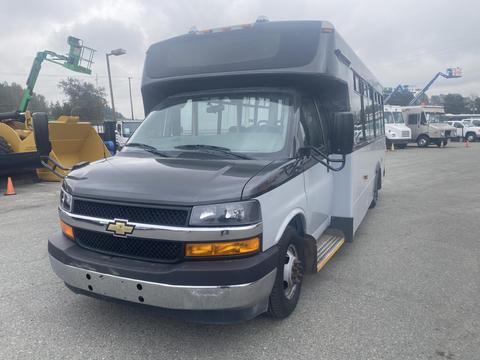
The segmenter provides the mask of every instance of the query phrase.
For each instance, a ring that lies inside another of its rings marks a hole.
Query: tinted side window
[[[416,125],[418,122],[418,114],[411,114],[409,115],[408,116],[408,124],[411,125]]]
[[[313,147],[321,147],[325,145],[324,135],[322,129],[320,118],[315,105],[312,99],[308,98],[304,98],[302,101],[301,117],[301,121],[305,132],[306,144]]]

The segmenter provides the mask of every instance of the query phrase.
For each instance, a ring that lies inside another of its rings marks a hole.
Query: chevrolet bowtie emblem
[[[115,236],[119,236],[124,237],[128,235],[132,234],[135,228],[135,225],[129,225],[127,220],[119,220],[115,219],[114,222],[108,223],[106,230],[113,233]]]

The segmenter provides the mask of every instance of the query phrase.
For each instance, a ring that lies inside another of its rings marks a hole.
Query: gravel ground
[[[47,236],[58,229],[56,209],[59,185],[50,183],[16,185],[17,196],[0,198],[0,359],[142,359],[146,358],[171,359],[455,359],[480,360],[480,238],[479,234],[480,202],[480,144],[472,144],[468,150],[460,143],[454,143],[445,148],[395,150],[387,154],[387,173],[377,207],[370,211],[359,229],[353,243],[346,244],[320,273],[306,278],[301,299],[295,312],[285,321],[275,321],[263,317],[241,324],[222,326],[192,324],[164,317],[147,308],[107,302],[72,294],[50,270],[46,246]]]

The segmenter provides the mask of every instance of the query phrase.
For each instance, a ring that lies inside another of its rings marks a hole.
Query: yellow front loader
[[[58,174],[65,176],[73,165],[82,162],[92,162],[110,156],[110,153],[94,128],[87,122],[80,122],[77,116],[60,116],[57,120],[48,122],[49,139],[51,146],[50,159],[59,164],[65,169],[57,168]],[[33,131],[31,114],[27,111],[16,119],[2,120],[0,124],[0,175],[10,175],[21,170],[35,168],[39,178],[46,181],[59,181],[60,177],[43,167],[36,146]]]

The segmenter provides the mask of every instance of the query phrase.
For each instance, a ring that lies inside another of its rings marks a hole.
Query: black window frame
[[[303,95],[300,99],[299,126],[302,126],[305,137],[304,144],[308,144],[308,145],[313,147],[313,148],[325,151],[328,149],[328,137],[326,131],[327,128],[326,123],[325,115],[321,112],[316,100],[313,96]],[[319,129],[321,136],[322,140],[322,144],[317,146],[313,146],[310,142],[305,140],[309,137],[309,131],[306,127],[306,124],[302,121],[303,117],[303,113],[304,103],[305,100],[310,100],[313,106],[312,109],[313,113],[316,117],[317,121],[319,125]],[[297,133],[298,135],[298,128]]]

